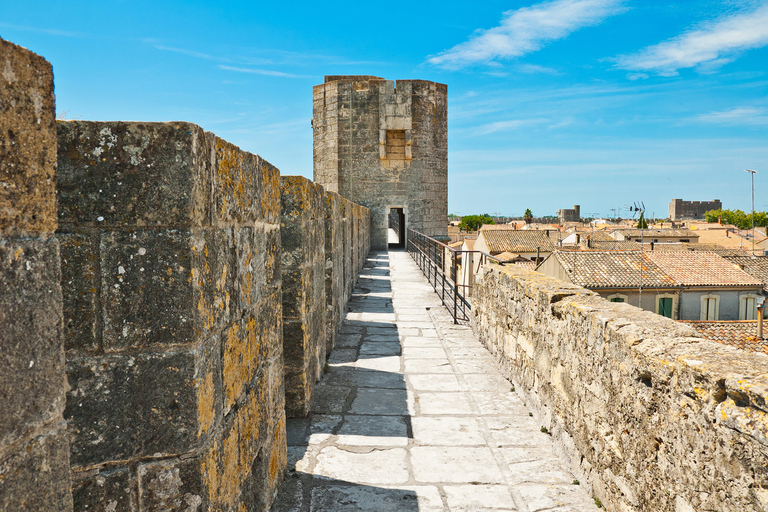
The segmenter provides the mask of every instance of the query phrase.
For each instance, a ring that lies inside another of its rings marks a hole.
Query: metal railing
[[[443,304],[452,316],[455,324],[461,322],[468,322],[470,318],[471,305],[468,299],[471,295],[475,271],[489,259],[503,265],[503,261],[480,251],[463,251],[454,249],[437,240],[412,229],[407,229],[406,248],[440,298]],[[476,261],[474,255],[480,255]]]

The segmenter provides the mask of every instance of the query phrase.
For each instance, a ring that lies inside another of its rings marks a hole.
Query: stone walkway
[[[329,371],[318,386],[310,418],[288,421],[289,470],[273,511],[522,511],[596,511],[595,502],[555,456],[550,439],[497,369],[492,358],[467,327],[456,326],[409,255],[402,251],[372,253],[355,289],[337,346],[328,358]]]

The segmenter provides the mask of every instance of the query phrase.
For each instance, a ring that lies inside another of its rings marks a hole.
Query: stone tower
[[[411,228],[431,236],[445,237],[447,231],[447,85],[421,80],[402,80],[394,81],[372,76],[325,76],[325,83],[313,87],[314,181],[326,188],[371,209],[371,247],[384,250],[388,247],[387,227],[402,228],[399,243],[405,242],[405,228]]]

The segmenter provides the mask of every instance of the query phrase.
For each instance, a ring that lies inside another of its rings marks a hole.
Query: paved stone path
[[[595,503],[555,456],[550,439],[496,368],[492,358],[467,327],[453,325],[449,315],[409,255],[402,251],[372,253],[355,289],[337,346],[329,357],[329,371],[318,386],[310,418],[288,421],[289,471],[273,511],[504,511],[596,511]]]

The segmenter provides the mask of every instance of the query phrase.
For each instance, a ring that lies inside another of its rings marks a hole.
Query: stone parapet
[[[285,378],[286,410],[288,417],[302,417],[308,414],[315,384],[322,374],[326,356],[326,298],[325,269],[326,265],[325,238],[326,197],[323,187],[299,176],[286,176],[281,178],[281,218],[282,246],[281,259],[283,287],[283,329],[285,353]]]
[[[486,266],[473,292],[473,327],[541,421],[571,462],[572,466],[609,510],[636,511],[756,511],[768,508],[768,355],[749,353],[698,338],[692,328],[626,304],[608,302],[591,292],[516,266]]]
[[[62,297],[60,283],[59,243],[53,236],[56,226],[56,137],[52,67],[44,58],[0,38],[0,395],[2,406],[0,417],[0,511],[72,511],[69,464],[69,445],[63,413],[67,388],[62,335]]]
[[[67,368],[71,386],[65,413],[70,428],[74,502],[78,511],[109,507],[113,510],[213,510],[268,509],[286,466],[281,295],[279,171],[266,161],[188,123],[67,122],[58,124],[58,193]]]
[[[283,304],[286,410],[289,417],[304,417],[309,413],[315,386],[323,372],[327,355],[333,347],[353,288],[370,249],[370,210],[347,200],[300,176],[281,177],[281,219],[282,241]]]

